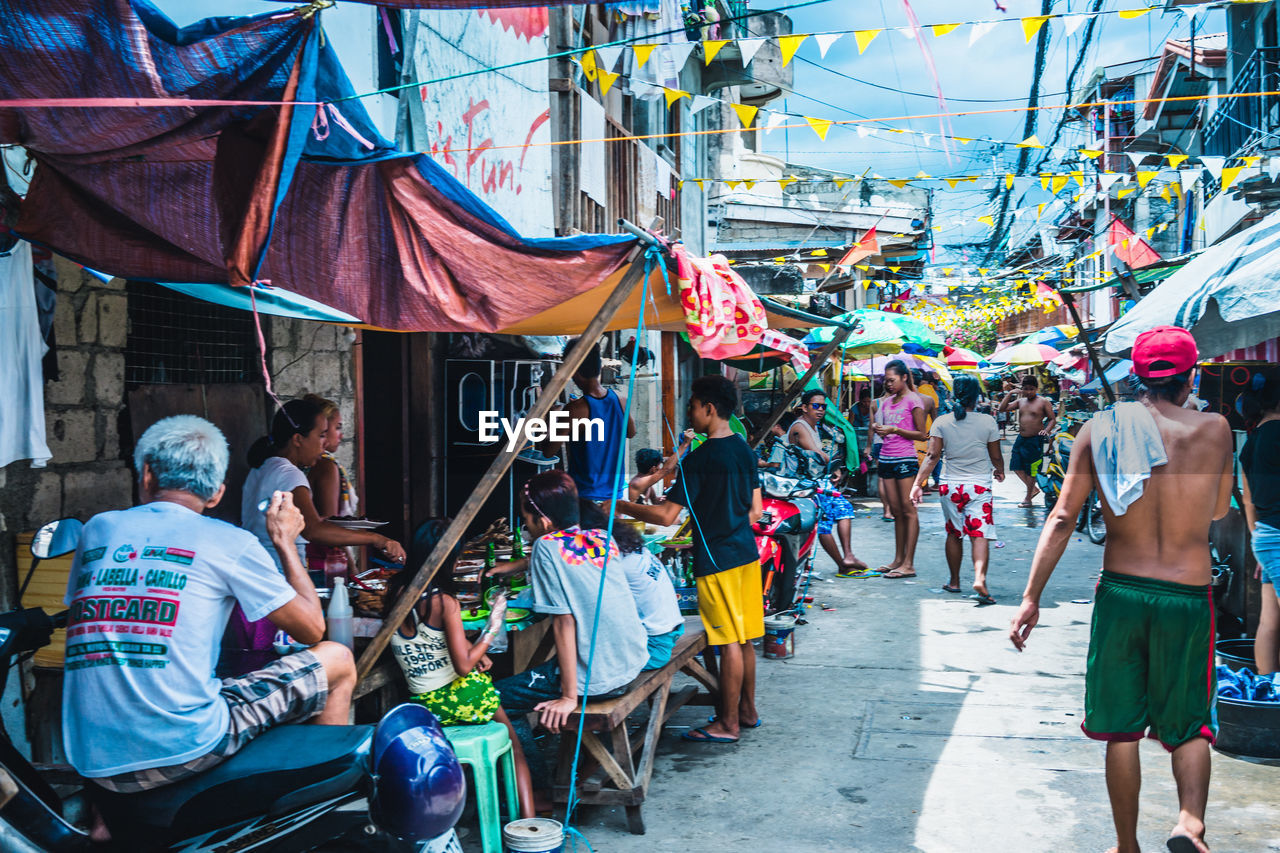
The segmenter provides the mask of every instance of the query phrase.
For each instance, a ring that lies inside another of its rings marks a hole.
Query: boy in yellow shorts
[[[754,702],[756,660],[751,640],[764,636],[761,573],[752,525],[763,512],[756,457],[744,439],[731,430],[729,419],[738,405],[737,387],[721,375],[704,376],[693,382],[688,412],[693,429],[708,438],[682,461],[678,478],[661,505],[647,506],[619,500],[618,511],[653,524],[670,525],[686,507],[694,518],[694,569],[701,613],[709,644],[719,647],[721,700],[718,716],[707,725],[682,735],[687,740],[706,743],[737,743],[741,728],[756,728],[760,723]]]

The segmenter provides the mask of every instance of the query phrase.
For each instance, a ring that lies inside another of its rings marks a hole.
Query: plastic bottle
[[[328,639],[345,645],[354,651],[354,645],[352,612],[344,577],[335,577],[331,601],[326,616]]]
[[[331,547],[327,550],[324,563],[325,585],[330,587],[334,586],[337,578],[347,578],[349,571],[348,557],[344,548]]]

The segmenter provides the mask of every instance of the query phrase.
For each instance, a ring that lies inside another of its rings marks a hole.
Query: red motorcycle
[[[753,527],[763,575],[762,582],[766,615],[800,609],[801,582],[812,570],[818,536],[817,527],[821,514],[821,506],[814,496],[818,492],[830,492],[813,479],[782,477],[767,473],[762,475],[763,513]]]

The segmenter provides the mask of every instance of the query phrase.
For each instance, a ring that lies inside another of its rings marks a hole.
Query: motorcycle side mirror
[[[73,518],[64,518],[46,523],[35,533],[30,548],[33,557],[41,560],[61,556],[76,550],[84,525],[80,520]]]

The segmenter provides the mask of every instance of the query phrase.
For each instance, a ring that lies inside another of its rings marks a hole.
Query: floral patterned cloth
[[[438,689],[409,697],[413,702],[423,705],[437,717],[442,725],[479,724],[489,722],[500,707],[499,697],[488,673],[473,671],[467,675],[461,677]]]
[[[677,243],[671,248],[676,260],[681,304],[685,312],[689,341],[703,358],[722,359],[747,353],[760,343],[768,326],[764,309],[759,299],[741,277],[730,268],[724,255],[713,255],[707,258],[696,258]]]
[[[938,488],[948,535],[959,538],[966,536],[972,538],[996,539],[993,517],[993,495],[990,488],[980,485],[941,484]]]

